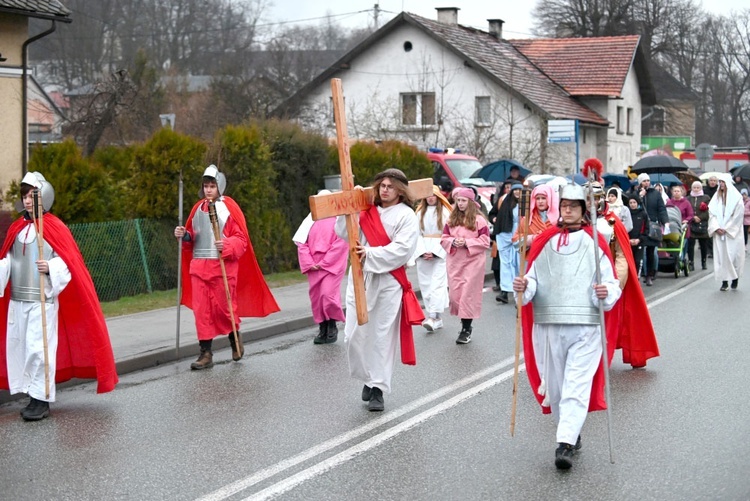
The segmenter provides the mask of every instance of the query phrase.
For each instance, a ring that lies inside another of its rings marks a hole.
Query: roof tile
[[[497,38],[483,31],[459,25],[450,25],[431,20],[409,13],[408,16],[437,37],[441,39],[481,66],[506,86],[524,97],[554,118],[561,119],[577,119],[585,122],[606,125],[608,120],[578,101],[552,78],[539,68],[514,46],[514,42]]]
[[[67,17],[72,13],[57,0],[0,0],[0,8],[6,8],[15,9],[28,12],[31,14],[35,13],[40,14],[60,16]]]
[[[509,42],[552,79],[573,96],[601,96],[620,97],[628,73],[632,65],[639,42],[639,35],[630,36],[548,39],[527,39],[511,40]]]

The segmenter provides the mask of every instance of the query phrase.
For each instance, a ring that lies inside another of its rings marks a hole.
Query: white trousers
[[[534,324],[533,339],[539,373],[546,382],[547,392],[552,413],[558,425],[556,439],[558,443],[575,444],[587,416],[594,376],[602,357],[602,349],[599,325],[590,325]]]
[[[7,365],[10,393],[26,393],[36,399],[51,402],[55,402],[55,383],[56,355],[58,343],[58,302],[46,303],[46,318],[49,370],[49,399],[45,393],[45,371],[41,313],[41,307],[39,302],[23,302],[11,300],[9,305],[6,348]]]
[[[430,260],[426,260],[419,257],[416,262],[419,286],[424,304],[425,309],[431,318],[435,318],[448,307],[449,301],[447,278],[446,260],[436,257]]]

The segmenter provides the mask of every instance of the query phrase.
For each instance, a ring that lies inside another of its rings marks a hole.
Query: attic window
[[[405,41],[403,45],[404,50],[405,52],[409,52],[412,50],[413,46],[411,42],[409,41]]]

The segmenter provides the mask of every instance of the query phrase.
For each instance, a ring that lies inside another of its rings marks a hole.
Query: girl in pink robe
[[[457,344],[466,344],[471,341],[472,319],[480,317],[482,304],[482,294],[485,270],[486,252],[490,245],[488,222],[478,210],[478,203],[475,202],[472,190],[463,187],[454,194],[455,205],[448,222],[444,227],[440,245],[448,252],[446,261],[448,274],[450,314],[461,318],[462,328],[456,341]]]
[[[335,321],[344,321],[345,317],[342,309],[341,292],[341,284],[346,268],[348,252],[348,244],[335,233],[335,217],[316,221],[308,226],[309,231],[304,239],[295,234],[295,242],[298,247],[298,255],[301,272],[307,275],[309,286],[309,293],[314,321],[320,326],[319,335],[314,339],[315,344],[328,344],[336,341],[338,330]]]

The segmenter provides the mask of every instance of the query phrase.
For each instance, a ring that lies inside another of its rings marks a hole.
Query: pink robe
[[[481,314],[482,302],[482,295],[485,273],[486,251],[490,245],[488,224],[482,215],[477,215],[476,224],[476,230],[470,230],[462,226],[450,227],[448,223],[444,227],[441,244],[448,253],[446,262],[448,274],[450,314],[463,319],[479,318]],[[453,246],[453,241],[457,238],[464,238],[467,246],[458,248]]]
[[[345,318],[342,308],[341,293],[341,283],[346,269],[348,253],[348,243],[336,235],[335,228],[336,218],[329,218],[314,222],[305,243],[298,244],[298,255],[301,272],[307,275],[309,286],[309,293],[314,321],[319,324],[326,320],[332,319],[343,322]],[[315,270],[310,269],[316,265],[320,265],[321,269]]]

